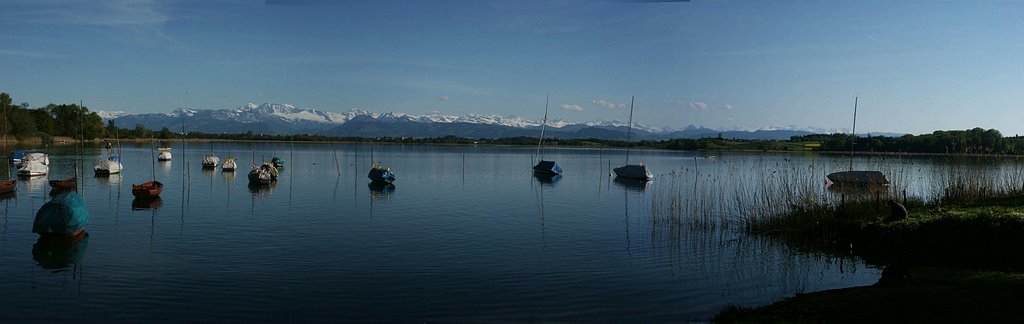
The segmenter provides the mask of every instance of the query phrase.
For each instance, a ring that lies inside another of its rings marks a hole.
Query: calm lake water
[[[34,258],[32,222],[36,210],[49,199],[47,177],[19,179],[17,196],[0,201],[0,320],[227,321],[374,321],[397,322],[450,321],[577,321],[628,322],[706,320],[725,305],[763,305],[800,292],[873,284],[881,271],[858,260],[799,253],[780,243],[750,238],[726,229],[670,228],[654,220],[652,200],[673,175],[732,163],[755,177],[760,169],[746,165],[781,163],[844,165],[845,158],[784,154],[731,153],[707,159],[702,152],[633,151],[629,157],[652,167],[658,178],[646,186],[612,181],[607,167],[623,163],[623,150],[547,149],[545,155],[565,168],[565,176],[549,181],[532,176],[532,147],[374,145],[373,158],[391,166],[399,178],[392,187],[369,186],[370,146],[350,144],[226,143],[174,143],[173,161],[155,163],[156,179],[166,184],[159,203],[133,205],[130,185],[152,178],[151,146],[132,144],[123,146],[124,174],[107,178],[92,177],[92,167],[103,152],[99,147],[86,149],[85,197],[93,220],[87,227],[89,237],[53,259]],[[254,156],[262,161],[277,155],[288,160],[277,182],[269,188],[249,189],[246,174]],[[77,150],[70,147],[51,149],[50,179],[70,177]],[[213,150],[223,159],[230,154],[239,158],[239,172],[203,171],[199,165],[203,155]]]

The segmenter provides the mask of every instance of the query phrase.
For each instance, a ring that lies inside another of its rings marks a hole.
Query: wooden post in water
[[[81,131],[80,146],[79,155],[83,162],[83,167],[84,165],[84,159],[83,155],[84,147],[85,136],[84,131],[84,103],[80,99],[80,121],[81,125],[80,129]],[[81,188],[83,189],[80,192],[84,198],[85,196],[85,180],[83,176]],[[79,180],[77,177],[78,173],[78,169],[76,164],[75,169],[76,184]],[[83,174],[84,172],[84,167],[83,168]]]
[[[856,123],[857,109],[857,105],[859,97],[855,97],[855,108],[853,124],[852,132],[851,145],[849,171],[853,171],[853,162],[854,146],[856,138]]]
[[[341,172],[340,167],[340,163],[339,159],[337,155],[337,150],[338,149],[334,148],[334,160],[336,167],[338,176],[340,177],[342,173]]]

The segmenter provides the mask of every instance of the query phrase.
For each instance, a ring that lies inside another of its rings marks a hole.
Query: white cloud
[[[710,106],[705,103],[700,101],[695,101],[697,102],[693,102],[689,103],[689,107],[694,110],[699,111],[706,112],[711,110],[711,106]]]
[[[70,57],[62,54],[57,54],[41,52],[24,51],[16,50],[4,49],[0,49],[0,56],[17,56],[30,58],[45,59],[62,59]]]
[[[583,109],[580,105],[572,104],[561,104],[560,107],[565,110],[570,111],[574,111],[578,112],[583,111]]]
[[[450,99],[450,97],[448,96],[440,96],[436,98],[440,101],[449,101]]]
[[[628,106],[624,104],[616,104],[603,99],[596,99],[598,100],[593,100],[592,103],[598,106],[610,109],[623,108],[628,108]]]
[[[729,104],[725,104],[723,107],[724,110],[727,111],[733,111],[734,109],[734,107]]]
[[[48,1],[34,1],[31,6],[25,5],[13,5],[12,7],[19,15],[18,19],[23,22],[34,23],[110,26],[143,26],[162,25],[171,19],[158,9],[164,4],[154,0],[104,0],[89,2]]]

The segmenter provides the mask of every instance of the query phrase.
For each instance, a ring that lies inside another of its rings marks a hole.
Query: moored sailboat
[[[396,179],[395,175],[388,166],[384,166],[379,162],[372,162],[372,166],[368,174],[368,178],[370,179],[372,183],[382,183],[389,184],[393,183]],[[370,160],[373,161],[374,159],[373,146],[371,143],[370,148]]]
[[[168,147],[160,147],[156,149],[159,153],[157,157],[157,160],[162,161],[168,161],[172,160],[173,157],[171,153],[172,148]]]
[[[44,153],[40,153],[29,153],[22,159],[17,171],[18,176],[26,177],[39,176],[48,174],[49,168],[48,166],[49,162],[48,155]]]
[[[152,168],[152,180],[141,184],[132,184],[132,194],[137,198],[153,198],[158,197],[161,193],[163,189],[163,184],[160,182],[155,180],[155,165],[156,163],[154,159],[151,166]],[[153,154],[151,152],[151,159],[153,158]]]
[[[390,169],[390,167],[382,166],[380,162],[374,162],[368,174],[368,178],[373,182],[378,183],[385,183],[389,184],[394,182],[396,179],[395,175]]]
[[[219,165],[220,161],[218,157],[213,153],[204,156],[202,162],[202,167],[207,169],[211,168],[215,168]]]
[[[540,137],[538,143],[537,155],[539,160],[537,164],[533,166],[533,170],[536,175],[545,176],[553,176],[560,175],[563,171],[559,165],[556,162],[544,160],[543,155],[543,143],[546,126],[546,122],[548,114],[548,108],[549,96],[547,96],[545,104],[545,110]]]
[[[253,164],[248,176],[249,181],[250,185],[267,185],[271,183],[276,177],[277,170],[269,163],[263,163],[265,164],[257,165]]]
[[[641,162],[640,164],[629,164],[629,143],[631,138],[631,134],[633,110],[633,97],[631,98],[629,124],[627,131],[626,164],[615,168],[613,170],[617,177],[632,179],[637,179],[645,181],[652,179],[653,175],[646,165]]]
[[[890,182],[885,175],[879,171],[857,171],[853,170],[853,162],[854,146],[856,138],[856,119],[857,113],[858,97],[855,97],[855,104],[851,143],[849,170],[830,173],[825,177],[834,184],[849,186],[887,186]]]
[[[233,172],[236,170],[237,166],[237,159],[229,156],[225,158],[223,162],[221,167],[223,172]]]
[[[108,176],[114,174],[118,174],[122,171],[123,167],[119,155],[113,154],[104,159],[98,162],[94,169],[96,176]]]

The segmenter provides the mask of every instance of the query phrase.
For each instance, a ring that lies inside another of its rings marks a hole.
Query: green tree
[[[137,138],[147,138],[151,137],[150,134],[150,130],[146,129],[143,124],[137,124],[132,134],[134,136]]]
[[[6,135],[11,133],[11,126],[8,121],[10,112],[12,108],[12,99],[9,94],[5,93],[0,93],[0,133]]]
[[[50,114],[46,109],[37,109],[29,111],[35,124],[38,132],[42,132],[50,135],[54,135],[55,125],[54,120]]]

